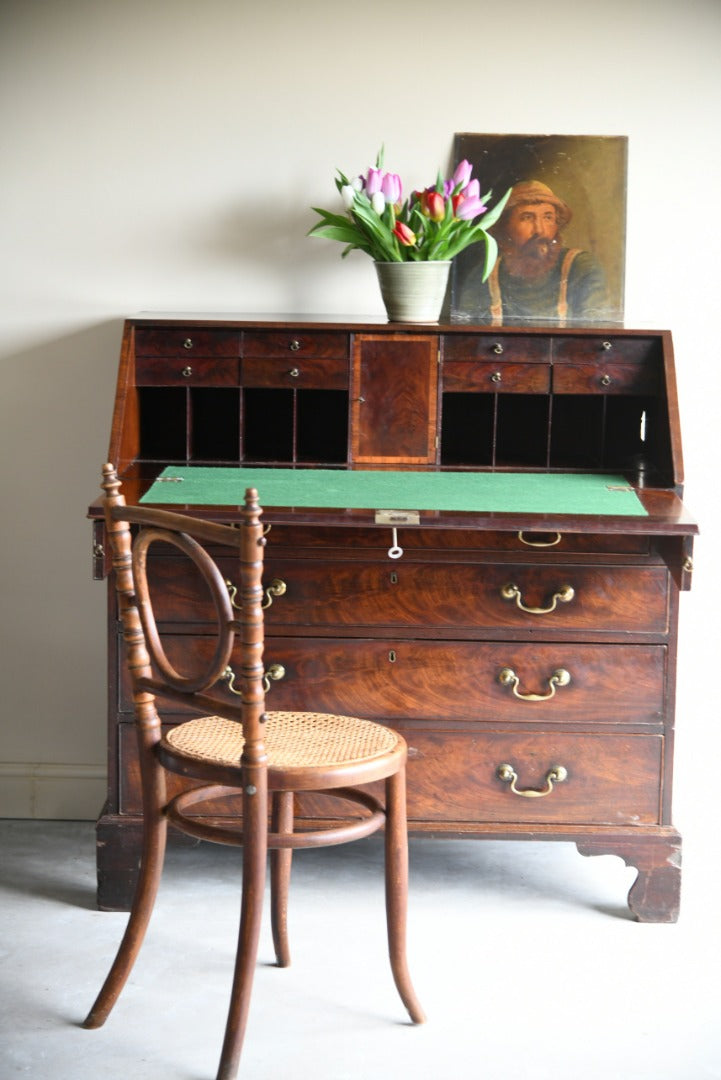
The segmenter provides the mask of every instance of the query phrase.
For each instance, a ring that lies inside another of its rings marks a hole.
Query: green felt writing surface
[[[423,510],[584,515],[642,516],[647,514],[634,491],[621,476],[569,473],[410,472],[406,471],[305,469],[182,466],[166,468],[140,501],[146,503],[176,505],[241,505],[247,488],[257,488],[261,506],[383,510]]]

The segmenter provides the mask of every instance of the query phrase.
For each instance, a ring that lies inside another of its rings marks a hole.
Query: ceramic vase
[[[376,262],[375,266],[383,300],[390,322],[434,323],[439,321],[447,286],[451,261],[428,261],[424,262]]]

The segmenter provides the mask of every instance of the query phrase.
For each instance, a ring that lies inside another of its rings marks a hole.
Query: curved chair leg
[[[216,1080],[236,1080],[247,1022],[257,955],[263,907],[267,853],[267,794],[262,780],[258,780],[253,795],[246,794],[243,804],[244,833],[242,893],[240,927],[232,990],[223,1046]]]
[[[290,955],[287,922],[289,887],[293,852],[291,848],[277,848],[270,851],[271,922],[272,934],[278,967],[287,967],[290,963]],[[292,833],[294,821],[293,792],[279,792],[273,793],[272,810],[272,831],[279,834]]]
[[[387,923],[390,960],[395,984],[413,1023],[424,1023],[425,1015],[413,988],[407,964],[406,940],[408,883],[408,857],[405,768],[386,779],[385,875]]]
[[[167,837],[167,821],[161,810],[155,809],[145,815],[142,855],[139,876],[127,926],[114,961],[98,996],[82,1026],[87,1029],[94,1029],[103,1025],[119,996],[133,967],[142,945],[153,909],[162,873]]]

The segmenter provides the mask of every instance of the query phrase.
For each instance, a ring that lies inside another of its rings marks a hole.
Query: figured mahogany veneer
[[[137,501],[167,465],[236,465],[365,469],[612,473],[634,488],[647,514],[641,517],[575,516],[552,509],[540,514],[420,511],[417,523],[397,526],[404,556],[390,560],[391,527],[377,522],[374,509],[265,506],[266,667],[277,664],[267,699],[271,708],[304,707],[302,686],[312,695],[312,707],[388,721],[409,744],[408,803],[410,829],[440,835],[575,841],[583,854],[616,853],[639,871],[628,902],[639,920],[671,921],[677,917],[680,891],[680,841],[671,814],[677,618],[680,590],[690,587],[693,522],[682,505],[683,467],[671,339],[669,332],[592,329],[506,329],[445,325],[424,327],[304,318],[143,316],[125,325],[108,460],[119,466],[127,501]],[[139,844],[140,792],[128,686],[121,672],[114,588],[109,589],[109,791],[98,825],[99,904],[108,909],[129,904]],[[150,569],[169,656],[204,655],[209,601],[200,581],[178,571],[173,552],[157,550]],[[335,812],[321,796],[299,798],[299,816],[319,822]],[[96,575],[108,573],[98,506],[93,506]],[[237,520],[238,507],[182,506],[188,512],[225,521]],[[231,593],[237,568],[228,558],[221,565]],[[169,726],[183,719],[181,710],[164,715]],[[226,800],[208,813],[234,812]]]

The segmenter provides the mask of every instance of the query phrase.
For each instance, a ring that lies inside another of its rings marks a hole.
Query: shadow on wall
[[[105,660],[103,638],[104,590],[91,580],[91,531],[85,515],[89,504],[99,493],[100,468],[106,456],[121,335],[121,319],[99,323],[4,358],[3,392],[0,401],[1,476],[3,519],[0,542],[5,640],[0,656],[0,676],[4,690],[3,722],[0,726],[0,762],[100,762],[104,760]]]

